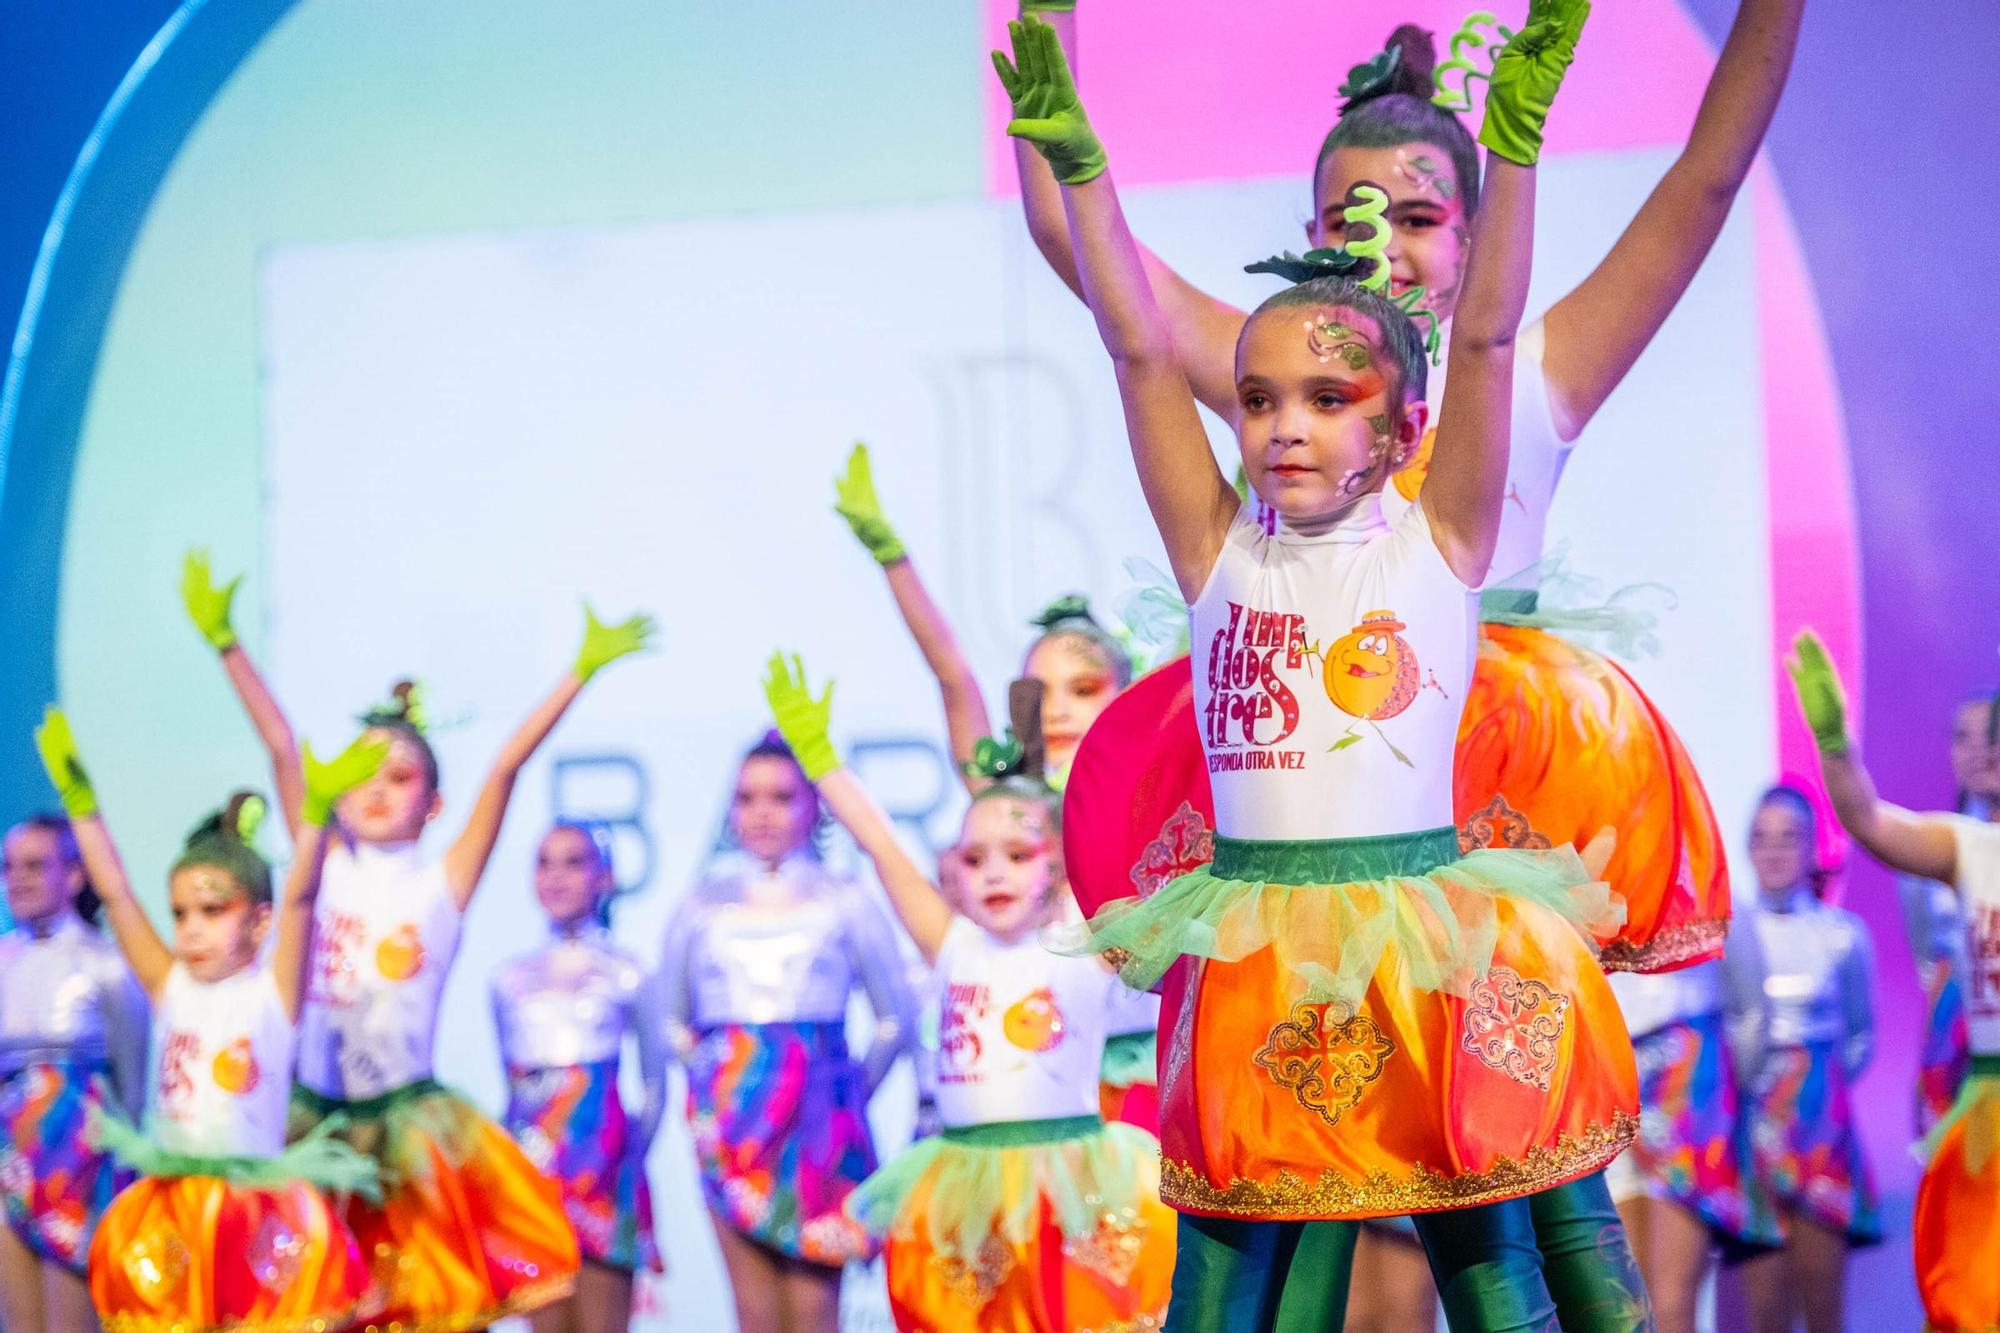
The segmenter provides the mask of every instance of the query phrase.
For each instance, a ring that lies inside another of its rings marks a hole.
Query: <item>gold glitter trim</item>
[[[955,1253],[937,1252],[930,1256],[929,1263],[936,1276],[963,1301],[981,1309],[993,1299],[1015,1266],[1015,1259],[1010,1247],[996,1235],[988,1235],[970,1262]]]
[[[1511,968],[1496,965],[1473,986],[1462,1022],[1462,1048],[1487,1067],[1523,1085],[1547,1092],[1558,1061],[1558,1046],[1572,999],[1538,979],[1524,978]]]
[[[1371,1019],[1361,1015],[1339,1020],[1334,1005],[1299,1003],[1292,1007],[1288,1020],[1273,1026],[1265,1045],[1252,1057],[1255,1064],[1267,1071],[1275,1085],[1292,1091],[1301,1106],[1316,1113],[1328,1126],[1335,1126],[1344,1112],[1358,1104],[1370,1083],[1380,1077],[1387,1060],[1398,1048]]]
[[[1191,1165],[1163,1158],[1161,1191],[1163,1201],[1182,1211],[1268,1220],[1319,1220],[1364,1218],[1465,1207],[1528,1195],[1583,1176],[1607,1164],[1633,1141],[1640,1125],[1637,1117],[1618,1111],[1611,1120],[1573,1136],[1564,1136],[1552,1147],[1537,1147],[1520,1159],[1503,1158],[1487,1171],[1448,1176],[1418,1164],[1404,1177],[1376,1171],[1357,1181],[1328,1170],[1310,1182],[1288,1171],[1280,1171],[1270,1184],[1240,1178],[1218,1189]]]
[[[1603,971],[1649,973],[1669,970],[1716,952],[1725,941],[1729,923],[1727,918],[1710,918],[1682,924],[1657,934],[1642,947],[1622,940],[1615,941],[1601,951],[1599,961]]]

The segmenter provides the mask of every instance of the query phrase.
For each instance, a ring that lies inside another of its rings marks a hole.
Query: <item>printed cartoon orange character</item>
[[[402,981],[416,975],[424,965],[425,953],[414,925],[406,923],[380,942],[376,951],[376,965],[381,975],[392,981]]]
[[[260,1073],[247,1038],[238,1038],[216,1055],[212,1064],[212,1073],[215,1081],[224,1091],[237,1095],[248,1093],[258,1085]]]
[[[1392,483],[1400,495],[1406,500],[1414,502],[1418,497],[1428,474],[1436,433],[1435,427],[1426,430],[1415,456],[1408,464],[1393,474]]]
[[[1003,1015],[1003,1032],[1011,1043],[1023,1049],[1038,1052],[1047,1051],[1059,1044],[1066,1032],[1066,1021],[1050,989],[1044,987],[1035,990],[1008,1008]]]
[[[1407,627],[1391,611],[1371,611],[1350,633],[1335,641],[1325,653],[1324,684],[1331,701],[1345,713],[1371,721],[1379,721],[1398,716],[1415,698],[1420,688],[1417,656],[1400,634]]]

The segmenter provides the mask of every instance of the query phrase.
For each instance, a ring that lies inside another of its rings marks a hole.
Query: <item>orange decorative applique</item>
[[[1144,1246],[1145,1223],[1135,1208],[1103,1212],[1097,1230],[1088,1237],[1066,1239],[1062,1247],[1065,1258],[1101,1276],[1114,1287],[1124,1286],[1137,1266]]]
[[[1014,1266],[1015,1260],[1012,1251],[997,1235],[989,1235],[970,1262],[957,1255],[944,1252],[933,1253],[930,1258],[941,1280],[969,1304],[980,1307],[990,1302]]]
[[[1268,1071],[1274,1083],[1293,1092],[1300,1105],[1318,1114],[1329,1126],[1336,1125],[1341,1115],[1359,1102],[1369,1084],[1378,1078],[1396,1046],[1371,1019],[1359,1015],[1340,1020],[1338,1005],[1299,1003],[1292,1007],[1288,1020],[1273,1027],[1265,1046],[1255,1053],[1254,1063]]]
[[[425,951],[414,925],[405,924],[379,943],[376,952],[376,965],[381,975],[390,980],[401,981],[414,976],[422,969],[426,960]]]
[[[1461,854],[1484,848],[1547,850],[1553,846],[1548,837],[1534,830],[1527,816],[1510,805],[1503,796],[1496,794],[1486,806],[1465,819],[1457,833]]]
[[[1003,1015],[1003,1032],[1010,1043],[1025,1050],[1040,1052],[1051,1050],[1061,1042],[1067,1031],[1066,1020],[1051,990],[1045,987],[1037,989],[1009,1007]]]
[[[1146,846],[1129,874],[1139,898],[1149,897],[1171,880],[1212,862],[1214,856],[1213,831],[1204,817],[1185,800],[1162,826],[1159,835]]]
[[[1491,1068],[1524,1085],[1547,1091],[1557,1064],[1558,1044],[1565,1026],[1570,997],[1537,980],[1524,978],[1505,966],[1495,966],[1473,986],[1462,1024],[1464,1049]]]
[[[1370,611],[1355,628],[1326,649],[1323,684],[1333,704],[1355,718],[1379,722],[1400,715],[1415,699],[1420,690],[1418,661],[1415,652],[1399,634],[1408,627],[1392,611]]]
[[[212,1073],[215,1083],[226,1092],[237,1095],[248,1093],[257,1087],[260,1077],[259,1067],[251,1051],[248,1038],[238,1038],[216,1055],[212,1063]]]

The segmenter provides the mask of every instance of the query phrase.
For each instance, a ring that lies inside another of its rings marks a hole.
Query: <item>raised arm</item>
[[[586,603],[586,629],[576,662],[503,746],[481,788],[465,827],[447,852],[443,861],[447,882],[460,911],[468,907],[499,836],[518,775],[595,673],[616,659],[649,647],[654,623],[643,614],[614,625],[602,624]]]
[[[871,860],[898,916],[927,961],[934,961],[953,914],[938,890],[903,849],[888,818],[853,774],[843,767],[829,737],[831,684],[815,699],[809,691],[801,662],[795,655],[788,664],[781,653],[773,653],[763,687],[776,725],[829,809]]]
[[[1823,643],[1811,629],[1805,629],[1794,640],[1794,655],[1787,663],[1800,704],[1819,750],[1824,784],[1840,824],[1869,853],[1894,870],[1956,884],[1956,839],[1949,816],[1916,813],[1881,799],[1848,734],[1846,696]]]
[[[1135,242],[1147,279],[1171,329],[1173,340],[1196,399],[1226,419],[1233,420],[1237,409],[1233,353],[1246,318],[1245,312],[1195,287],[1148,248]],[[1044,159],[1026,140],[1015,138],[1014,152],[1029,235],[1052,270],[1081,299],[1085,295],[1073,248],[1060,184]],[[1072,71],[1076,69],[1077,53],[1073,2],[1060,8],[1046,0],[1024,0],[1021,17],[1038,16],[1052,29]]]
[[[373,742],[355,741],[330,761],[320,762],[307,744],[301,751],[303,786],[301,819],[294,835],[293,857],[283,885],[274,927],[271,960],[273,975],[284,1011],[294,1023],[299,1017],[311,951],[315,904],[335,808],[341,796],[374,776],[388,756],[391,742],[384,738]]]
[[[1806,0],[1743,0],[1721,53],[1685,148],[1601,264],[1576,289],[1550,309],[1545,319],[1544,369],[1558,430],[1565,439],[1575,438],[1633,366],[1688,287],[1709,252],[1752,165],[1786,82]]]
[[[882,567],[900,614],[937,682],[944,710],[951,756],[969,790],[977,790],[979,783],[964,772],[978,739],[991,733],[986,706],[972,669],[946,619],[931,598],[899,535],[887,520],[875,490],[867,445],[855,444],[844,476],[836,480],[836,510],[862,545]]]
[[[206,551],[189,551],[184,558],[181,586],[182,601],[192,623],[218,654],[226,674],[270,759],[275,789],[289,835],[297,837],[304,790],[299,751],[293,731],[280,706],[239,641],[231,621],[233,598],[241,582],[241,575],[218,587],[214,581]]]
[[[90,884],[102,900],[115,941],[147,999],[156,1000],[173,962],[173,955],[136,900],[113,841],[101,817],[98,798],[82,764],[70,725],[62,710],[50,705],[33,736],[43,765],[68,816]]]
[[[1571,61],[1589,9],[1588,0],[1531,0],[1527,22],[1495,59],[1479,141],[1489,149],[1481,205],[1474,219],[1470,256],[1454,318],[1448,377],[1430,469],[1421,498],[1441,553],[1461,581],[1473,586],[1485,580],[1497,540],[1509,455],[1515,342],[1524,313],[1531,271],[1534,226],[1535,174],[1547,114]]]
[[[1118,379],[1131,444],[1142,487],[1184,596],[1192,602],[1208,575],[1240,503],[1214,459],[1168,324],[1150,286],[1106,167],[1104,155],[1079,102],[1061,50],[1048,26],[1032,19],[1010,25],[1015,61],[995,52],[994,63],[1016,111],[1007,132],[1034,145],[1060,182],[1081,285]]]

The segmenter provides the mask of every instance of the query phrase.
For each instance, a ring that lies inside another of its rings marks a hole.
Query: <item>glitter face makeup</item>
[[[1422,152],[1412,154],[1406,149],[1398,148],[1396,173],[1421,193],[1431,194],[1441,201],[1449,201],[1455,196],[1457,187],[1449,172],[1434,157]]]
[[[1372,353],[1355,329],[1323,312],[1314,318],[1304,321],[1308,348],[1323,365],[1338,356],[1350,370],[1361,371],[1372,364]]]

